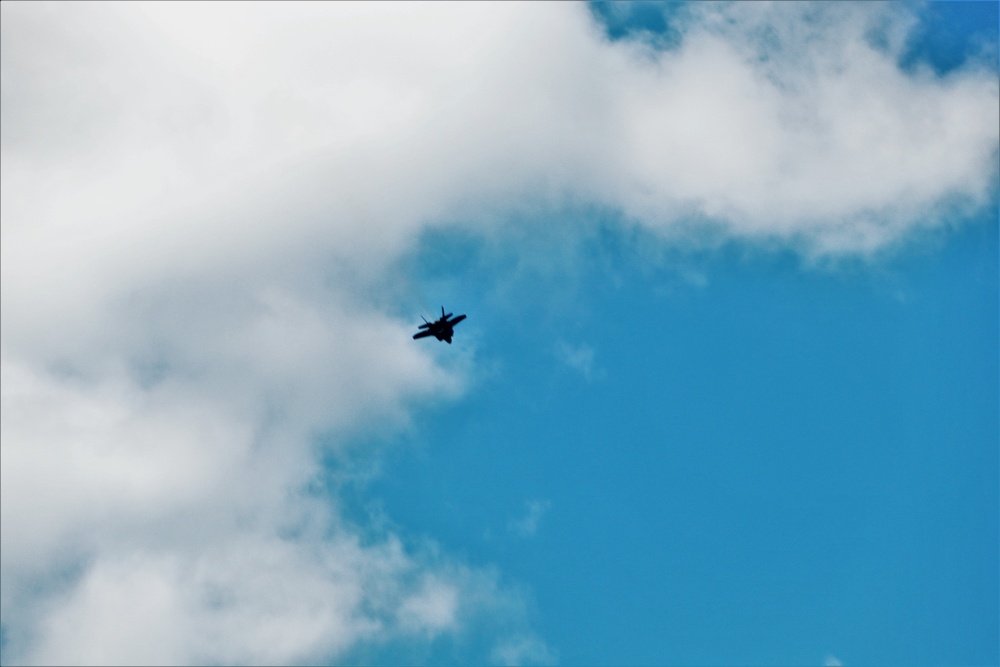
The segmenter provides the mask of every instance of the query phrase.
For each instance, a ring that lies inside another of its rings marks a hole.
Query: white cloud
[[[404,397],[451,391],[447,374],[391,342],[407,340],[406,332],[394,325],[381,334],[378,321],[354,323],[350,335],[374,337],[373,347],[351,344],[361,356],[329,358],[319,347],[338,343],[317,335],[316,347],[290,333],[270,333],[263,317],[266,341],[255,364],[237,349],[238,369],[205,367],[201,377],[187,378],[177,371],[147,389],[123,373],[109,373],[98,380],[39,373],[6,356],[3,363],[2,444],[3,607],[11,660],[50,664],[121,664],[233,662],[286,663],[337,655],[363,641],[384,641],[395,632],[418,639],[463,628],[448,616],[447,602],[467,594],[418,554],[406,554],[391,535],[385,544],[360,546],[358,532],[302,488],[320,473],[309,434],[387,418],[398,423]],[[313,355],[314,369],[300,368],[298,354]],[[379,360],[365,357],[384,338]],[[64,587],[48,583],[69,571]],[[434,575],[429,584],[406,583]],[[414,375],[404,380],[408,364]]]
[[[549,510],[551,506],[551,502],[547,500],[531,500],[525,504],[525,515],[508,523],[508,531],[521,538],[533,537],[538,531],[542,519]]]
[[[597,371],[595,371],[594,362],[595,352],[593,348],[586,344],[582,344],[575,346],[564,341],[560,341],[556,346],[556,354],[559,360],[588,380],[592,379]]]
[[[427,567],[405,553],[396,540],[363,547],[352,537],[340,535],[333,538],[284,540],[262,535],[243,535],[240,539],[223,541],[193,551],[120,553],[92,562],[81,581],[40,624],[38,646],[31,658],[42,664],[203,664],[214,661],[229,664],[266,664],[313,661],[321,656],[340,655],[362,640],[431,637],[457,627],[456,608],[460,586],[469,586],[469,581],[447,581],[446,573],[418,576]]]
[[[558,662],[557,655],[547,646],[535,637],[525,636],[516,636],[507,639],[497,645],[492,652],[491,657],[496,664],[507,665],[511,666],[528,664],[539,665],[552,665]]]
[[[141,3],[136,5],[2,3],[0,75],[3,81],[0,276],[2,384],[2,596],[7,660],[15,662],[294,662],[324,659],[403,635],[418,641],[464,630],[472,609],[517,619],[524,610],[484,573],[401,547],[392,534],[377,542],[304,490],[322,471],[314,443],[323,433],[335,448],[360,429],[400,427],[419,404],[462,395],[465,372],[410,344],[406,325],[390,316],[398,292],[389,271],[428,225],[459,220],[481,232],[510,211],[592,203],[611,208],[666,237],[711,233],[795,244],[814,254],[871,252],[941,220],[935,212],[954,201],[982,204],[995,181],[997,83],[994,75],[969,69],[942,79],[896,69],[893,51],[908,19],[871,8],[709,7],[690,20],[679,48],[661,53],[635,42],[608,43],[582,6],[570,4],[234,4]],[[522,628],[505,631],[496,658],[515,661],[549,654],[542,642]],[[872,25],[888,25],[889,47],[875,50],[863,38]],[[574,358],[584,372],[594,360],[578,347]]]
[[[796,243],[813,253],[868,252],[882,248],[914,228],[941,224],[934,207],[952,196],[984,204],[995,181],[997,81],[984,71],[959,73],[943,81],[923,72],[908,76],[895,65],[901,39],[891,38],[888,52],[867,44],[866,34],[881,24],[908,23],[906,15],[885,14],[899,9],[802,5],[707,6],[677,50],[651,56],[651,64],[635,70],[631,97],[624,107],[629,123],[619,197],[626,211],[668,234],[685,216],[716,223],[723,234]]]
[[[404,601],[400,608],[399,613],[403,626],[409,629],[417,629],[425,631],[431,634],[435,634],[455,627],[458,602],[456,590],[451,586],[439,581],[427,578],[418,592]]]

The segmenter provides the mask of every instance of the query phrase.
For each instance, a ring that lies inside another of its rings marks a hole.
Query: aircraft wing
[[[427,330],[423,330],[413,335],[413,339],[418,339],[435,335],[431,331]]]
[[[466,319],[466,315],[463,314],[456,317],[452,320],[448,324],[454,325],[465,319]]]

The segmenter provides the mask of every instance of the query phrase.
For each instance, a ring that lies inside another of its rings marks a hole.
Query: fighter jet
[[[443,340],[449,344],[452,342],[453,330],[454,326],[466,318],[464,314],[458,316],[451,320],[452,313],[445,314],[443,305],[441,311],[442,317],[433,322],[428,322],[424,317],[424,324],[418,326],[422,330],[413,335],[413,339],[417,339],[431,336],[435,336],[439,341]]]

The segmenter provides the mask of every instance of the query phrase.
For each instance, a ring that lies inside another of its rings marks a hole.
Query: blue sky
[[[0,660],[5,664],[305,664],[984,665],[1000,663],[1000,268],[998,264],[998,3],[405,4],[3,4],[2,401]],[[466,315],[451,345],[409,336],[441,307]]]
[[[997,219],[987,213],[935,246],[905,251],[882,263],[827,271],[803,269],[797,257],[736,246],[682,260],[704,271],[704,282],[685,284],[670,269],[636,266],[603,244],[590,248],[580,274],[538,292],[525,285],[514,300],[523,311],[489,295],[497,267],[468,261],[468,245],[431,242],[428,280],[454,279],[451,301],[470,314],[465,340],[474,338],[498,369],[470,399],[422,418],[378,479],[355,497],[358,502],[376,499],[393,520],[483,564],[495,563],[531,588],[541,629],[567,664],[818,664],[829,653],[849,664],[989,664],[997,651]],[[561,344],[593,352],[588,373],[570,366],[558,352]],[[529,514],[532,502],[545,508],[531,536],[511,527]],[[572,303],[546,318],[545,295],[573,291]]]
[[[423,416],[376,481],[356,491],[358,517],[372,498],[394,521],[484,565],[495,564],[531,590],[539,629],[566,664],[818,664],[830,655],[848,664],[995,664],[998,658],[998,414],[997,216],[995,203],[977,215],[961,218],[960,227],[872,260],[811,268],[794,253],[734,243],[709,251],[670,249],[660,261],[643,260],[639,248],[657,241],[628,234],[608,214],[589,212],[601,230],[581,244],[572,266],[506,284],[515,249],[492,250],[460,233],[429,233],[410,262],[422,298],[432,294],[471,317],[457,344],[471,338],[495,371],[461,404]],[[941,3],[921,8],[922,21],[901,60],[908,68],[926,62],[940,75],[963,65],[974,42],[996,38],[996,3]],[[640,29],[670,36],[669,7],[642,3],[622,17],[603,4],[594,8],[611,36],[621,39]],[[516,525],[534,513],[539,519],[528,535]],[[584,354],[575,367],[566,350]]]

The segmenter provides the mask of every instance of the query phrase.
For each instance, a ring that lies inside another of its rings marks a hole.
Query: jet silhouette
[[[467,317],[463,314],[451,319],[452,313],[446,314],[443,305],[441,310],[442,316],[437,320],[429,323],[424,317],[424,323],[418,327],[422,330],[413,335],[413,339],[417,339],[432,336],[451,344],[452,340],[454,326]]]

